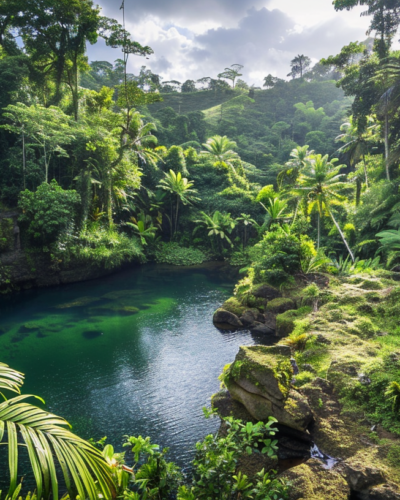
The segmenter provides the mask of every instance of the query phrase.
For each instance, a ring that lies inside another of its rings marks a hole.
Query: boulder
[[[268,311],[264,313],[264,324],[265,324],[270,328],[276,332],[276,316],[272,313]]]
[[[277,298],[282,297],[282,295],[280,291],[275,288],[269,285],[264,284],[252,290],[252,294],[257,298],[266,299],[264,300],[271,301]]]
[[[243,325],[237,316],[234,314],[221,308],[214,313],[213,320],[214,324],[221,328],[225,328],[228,329],[233,328],[235,329],[243,327]]]
[[[234,314],[239,317],[243,314],[246,308],[246,307],[241,304],[235,297],[232,297],[223,303],[222,308],[223,309]]]
[[[256,334],[257,335],[274,335],[275,333],[275,331],[270,328],[266,325],[261,323],[255,323],[253,327],[250,328],[252,333]]]
[[[377,468],[357,463],[352,463],[351,460],[341,463],[340,468],[341,473],[348,483],[351,489],[356,492],[360,492],[374,486],[381,484],[385,482],[385,477],[382,471]]]
[[[334,471],[325,469],[320,461],[315,459],[311,459],[304,464],[298,466],[291,469],[280,476],[286,480],[290,481],[291,485],[289,492],[289,500],[348,500],[350,497],[350,489],[348,485],[341,475]]]
[[[256,323],[264,323],[264,316],[256,309],[246,309],[240,318],[240,320],[242,323],[244,327],[249,327],[255,324]]]
[[[281,314],[287,311],[292,310],[296,308],[294,301],[288,298],[277,298],[270,301],[269,301],[267,305],[266,310],[274,314]]]
[[[305,431],[312,420],[312,414],[306,399],[298,392],[290,388],[293,371],[289,357],[290,349],[280,351],[279,349],[260,346],[252,346],[248,347],[241,347],[235,361],[227,370],[224,382],[232,398],[242,403],[252,417],[258,420],[266,420],[271,416],[277,419],[279,423],[300,431]]]
[[[400,500],[400,494],[396,487],[388,484],[385,484],[380,486],[372,488],[363,492],[358,494],[359,500]]]

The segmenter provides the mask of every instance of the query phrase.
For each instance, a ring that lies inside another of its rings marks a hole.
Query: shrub
[[[8,218],[3,218],[0,222],[0,252],[4,252],[13,249],[13,220]]]
[[[190,247],[187,248],[179,246],[178,243],[171,242],[169,243],[161,243],[155,254],[155,259],[157,263],[161,263],[179,266],[188,266],[200,264],[208,260],[206,254],[200,250]]]
[[[65,190],[60,187],[54,179],[49,183],[43,183],[38,187],[36,192],[32,192],[28,190],[21,192],[18,205],[22,212],[20,219],[21,223],[26,226],[28,235],[31,237],[31,241],[35,244],[47,245],[55,242],[60,234],[69,226],[74,219],[77,206],[81,199],[79,194],[74,190]]]

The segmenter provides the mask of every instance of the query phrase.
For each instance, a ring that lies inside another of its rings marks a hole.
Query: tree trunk
[[[45,182],[48,183],[48,166],[46,150],[46,146],[44,143],[44,153],[45,169]]]
[[[178,219],[179,203],[179,196],[177,196],[177,203],[175,219],[175,234],[177,233],[178,227]]]
[[[368,176],[366,162],[365,158],[365,154],[364,153],[362,158],[363,160],[364,170],[365,180],[366,188],[367,190],[369,186],[368,183]]]
[[[26,188],[26,156],[25,139],[25,135],[23,132],[22,136],[23,150],[23,183],[24,191]]]
[[[358,207],[360,203],[360,199],[361,195],[362,184],[360,180],[357,180],[356,187],[356,206]]]
[[[331,217],[347,249],[352,260],[352,261],[354,265],[355,260],[354,256],[344,235],[339,225],[333,215],[333,214],[329,208],[328,210],[329,214]]]
[[[317,225],[318,229],[317,246],[317,250],[319,250],[320,246],[320,222],[321,216],[320,218],[320,214],[318,211],[318,227]]]
[[[389,146],[389,119],[387,111],[385,114],[385,128],[384,133],[385,135],[384,139],[385,145],[385,156],[386,176],[388,181],[390,181],[389,160],[389,155],[390,151]]]

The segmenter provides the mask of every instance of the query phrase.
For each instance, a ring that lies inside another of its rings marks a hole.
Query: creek
[[[201,408],[210,404],[210,396],[219,389],[218,377],[225,365],[233,360],[240,345],[250,345],[262,342],[246,331],[232,333],[218,331],[212,324],[212,313],[231,295],[236,278],[228,275],[225,268],[213,263],[204,267],[187,269],[149,265],[131,268],[99,280],[43,290],[33,290],[0,299],[0,360],[26,374],[25,394],[36,394],[44,398],[47,410],[65,417],[73,426],[73,431],[83,437],[97,439],[107,436],[107,441],[119,448],[124,434],[150,436],[153,442],[170,447],[169,458],[186,467],[192,458],[195,443],[209,433],[217,431],[219,419],[205,420]]]

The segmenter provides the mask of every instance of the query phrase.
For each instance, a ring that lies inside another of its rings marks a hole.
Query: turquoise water
[[[192,457],[195,443],[217,428],[218,420],[204,420],[201,407],[210,404],[210,396],[219,389],[218,376],[225,365],[233,360],[240,345],[256,343],[249,332],[221,332],[212,325],[212,313],[233,292],[234,280],[221,268],[213,264],[205,268],[189,269],[149,266],[133,268],[103,279],[51,289],[25,292],[0,301],[0,360],[26,374],[25,392],[43,397],[49,410],[66,418],[73,426],[73,431],[85,438],[100,438],[104,436],[118,448],[124,434],[149,436],[163,447],[170,446],[170,458],[187,467]]]

